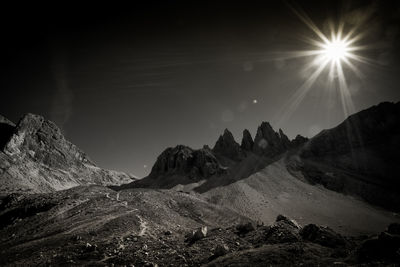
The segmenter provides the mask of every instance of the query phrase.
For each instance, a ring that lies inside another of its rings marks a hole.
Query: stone
[[[217,246],[214,251],[214,255],[215,257],[219,257],[224,255],[228,253],[229,251],[229,247],[225,244],[221,244],[217,245]]]
[[[189,242],[194,242],[204,238],[207,236],[207,226],[203,226],[199,228],[186,235],[186,241]]]
[[[337,233],[328,227],[324,227],[318,226],[314,224],[307,224],[300,232],[300,234],[303,239],[314,243],[320,244],[320,245],[332,248],[342,247],[346,245],[347,242],[344,237]]]
[[[255,230],[255,227],[253,223],[252,222],[248,222],[246,223],[240,224],[236,226],[236,230],[237,230],[239,235],[244,235],[250,232]]]
[[[278,215],[276,219],[276,222],[284,222],[298,229],[301,229],[301,226],[294,220],[287,217],[283,215]]]
[[[166,230],[164,234],[167,235],[172,235],[172,232],[169,230],[167,230],[167,232]]]

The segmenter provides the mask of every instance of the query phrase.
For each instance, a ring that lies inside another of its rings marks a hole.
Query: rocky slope
[[[289,165],[289,169],[299,171],[311,184],[320,184],[329,189],[343,193],[359,196],[371,203],[399,211],[400,204],[400,158],[398,154],[400,147],[400,103],[391,103],[385,102],[362,111],[351,116],[335,128],[323,131],[308,141],[299,152],[292,156]]]
[[[320,226],[314,224],[300,225],[295,221],[280,215],[269,225],[256,224],[252,221],[228,209],[222,208],[204,201],[200,195],[182,193],[171,190],[130,189],[117,192],[101,186],[88,186],[45,194],[29,195],[12,195],[4,199],[0,205],[0,266],[37,265],[146,266],[252,266],[278,265],[283,266],[303,265],[314,266],[320,265],[389,264],[399,261],[397,250],[400,244],[400,225],[392,224],[378,236],[349,237],[339,234],[328,227]]]
[[[132,182],[132,177],[124,173],[106,170],[99,168],[88,158],[86,154],[74,145],[64,138],[60,130],[56,125],[40,116],[32,114],[27,114],[15,125],[4,119],[0,121],[0,135],[2,142],[0,157],[0,194],[2,195],[14,192],[29,192],[33,193],[42,192],[49,192],[64,189],[83,184],[98,184],[109,185],[127,183]]]

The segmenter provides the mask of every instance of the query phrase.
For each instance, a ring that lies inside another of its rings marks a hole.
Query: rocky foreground
[[[272,226],[255,222],[232,211],[206,202],[197,195],[168,190],[132,189],[117,192],[105,187],[97,186],[75,188],[48,194],[26,195],[13,194],[3,199],[0,205],[0,266],[23,265],[57,265],[128,266],[274,266],[357,265],[361,264],[374,265],[386,265],[400,261],[400,224],[392,224],[381,234],[374,236],[351,237],[340,235],[328,227],[311,224],[301,226],[295,221],[279,214]]]

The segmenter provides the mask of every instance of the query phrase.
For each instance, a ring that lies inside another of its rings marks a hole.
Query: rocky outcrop
[[[67,169],[72,165],[78,165],[83,163],[93,165],[95,164],[77,147],[65,139],[60,130],[53,122],[46,120],[41,116],[32,114],[27,114],[18,123],[10,139],[4,148],[4,153],[10,156],[19,158],[27,156],[32,158],[36,161],[44,164],[48,166],[63,169]]]
[[[243,132],[243,136],[241,144],[241,148],[244,150],[248,151],[252,151],[254,145],[254,141],[250,133],[246,128]]]
[[[0,194],[7,194],[15,192],[37,193],[42,192],[48,192],[65,189],[80,185],[96,184],[105,185],[118,185],[132,182],[134,177],[125,173],[107,170],[99,168],[88,158],[86,154],[73,144],[65,139],[59,128],[52,122],[45,119],[41,116],[32,114],[27,114],[20,120],[16,126],[12,123],[4,118],[0,118],[0,135],[5,141],[0,152],[0,175],[1,179],[0,188]]]
[[[206,147],[196,150],[186,146],[179,145],[173,148],[167,148],[158,158],[151,171],[150,176],[151,177],[162,175],[180,174],[183,175],[200,176],[206,178],[215,174],[223,173],[225,169],[221,165],[210,149]]]
[[[231,132],[227,129],[225,129],[223,135],[220,136],[215,145],[212,151],[217,154],[224,156],[230,159],[235,160],[237,161],[242,159],[243,158],[243,154],[239,144],[235,141],[233,136]]]
[[[286,151],[290,146],[290,142],[287,136],[280,129],[279,133],[275,132],[271,126],[268,122],[262,122],[262,124],[258,127],[256,137],[255,135],[253,150],[256,154],[268,157],[273,157]]]
[[[320,245],[332,248],[343,247],[345,246],[347,242],[344,237],[337,233],[328,227],[319,226],[314,224],[308,224],[300,231],[300,235],[301,235],[303,239],[314,243],[320,244]]]

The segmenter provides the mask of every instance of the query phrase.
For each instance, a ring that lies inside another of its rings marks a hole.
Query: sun
[[[345,59],[349,56],[350,48],[348,43],[347,43],[343,40],[337,39],[333,39],[335,40],[327,41],[321,50],[322,55],[327,59],[325,60],[331,61],[338,62]]]
[[[323,88],[323,93],[327,92],[327,98],[335,97],[334,94],[338,92],[338,98],[342,104],[343,112],[346,117],[350,114],[354,112],[355,109],[347,79],[362,79],[365,77],[359,68],[361,64],[373,65],[375,62],[362,55],[362,50],[370,49],[374,46],[370,44],[362,44],[366,32],[359,31],[363,29],[362,21],[358,24],[346,24],[346,20],[339,18],[336,21],[328,20],[326,26],[322,30],[300,9],[289,6],[298,17],[311,31],[309,35],[302,35],[301,40],[305,41],[308,48],[304,50],[286,51],[282,51],[275,53],[280,55],[279,59],[284,60],[304,58],[304,66],[300,68],[301,76],[304,79],[300,86],[295,90],[284,106],[280,121],[285,121],[293,114],[316,83],[319,80]],[[322,90],[320,86],[317,90]]]

